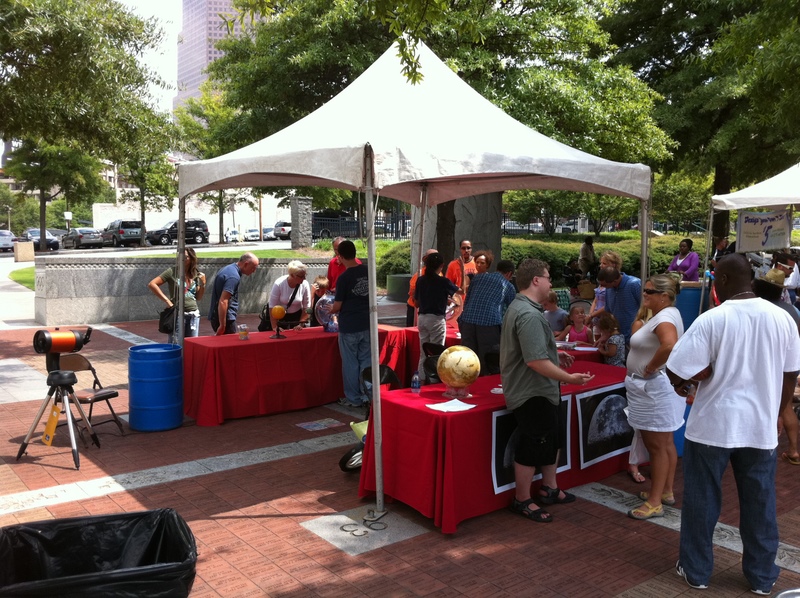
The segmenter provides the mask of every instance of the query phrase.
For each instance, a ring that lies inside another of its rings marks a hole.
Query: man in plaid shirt
[[[516,289],[511,280],[514,274],[514,266],[510,260],[503,260],[498,263],[497,272],[488,272],[475,275],[470,284],[469,289],[459,321],[462,344],[475,351],[481,361],[481,371],[482,375],[499,373],[497,366],[491,367],[487,365],[485,358],[487,353],[499,353],[501,323],[506,310],[516,295]]]

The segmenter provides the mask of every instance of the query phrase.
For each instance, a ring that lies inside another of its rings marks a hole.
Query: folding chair
[[[381,364],[379,366],[379,379],[381,385],[388,384],[392,384],[399,387],[401,383],[398,377],[391,367],[387,365]],[[372,367],[365,367],[361,373],[361,384],[363,392],[372,400],[372,394],[371,390],[372,384]]]
[[[76,372],[85,371],[91,371],[93,378],[93,384],[91,389],[77,390],[75,395],[81,404],[88,404],[90,408],[87,417],[90,424],[94,426],[112,422],[117,425],[122,435],[124,435],[124,431],[120,420],[113,409],[110,400],[119,396],[118,390],[112,389],[105,389],[100,382],[95,369],[87,358],[77,353],[71,353],[60,355],[60,369]],[[112,418],[96,423],[92,422],[92,413],[94,404],[99,401],[105,401],[110,411]]]
[[[441,379],[439,377],[437,368],[439,356],[437,355],[431,355],[424,358],[423,365],[424,373],[428,383],[433,384],[441,383]]]
[[[436,356],[441,355],[444,351],[446,347],[440,344],[430,342],[426,342],[422,344],[423,351],[426,357],[431,356]]]

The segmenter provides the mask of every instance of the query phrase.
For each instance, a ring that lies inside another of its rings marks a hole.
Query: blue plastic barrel
[[[684,326],[684,330],[688,329],[693,322],[698,317],[699,313],[701,294],[702,289],[699,283],[682,283],[680,292],[677,296],[675,306],[680,312]],[[706,293],[704,304],[704,311],[708,306],[708,294]]]
[[[129,387],[129,425],[135,431],[160,431],[173,429],[181,426],[183,421],[182,370],[182,350],[179,344],[151,344],[130,347],[128,365]]]
[[[682,458],[684,445],[685,436],[684,438],[686,423],[688,420],[689,414],[691,409],[691,405],[686,405],[685,409],[684,418],[684,423],[678,430],[674,431],[674,443],[676,447],[677,456]]]

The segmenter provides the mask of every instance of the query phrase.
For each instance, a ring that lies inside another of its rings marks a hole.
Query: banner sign
[[[780,210],[771,212],[753,212],[739,211],[737,226],[736,251],[740,253],[748,252],[769,251],[786,248],[791,245],[790,238],[792,226],[789,210]]]

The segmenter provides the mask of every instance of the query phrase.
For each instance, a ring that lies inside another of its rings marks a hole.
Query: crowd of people
[[[424,253],[422,268],[411,279],[408,306],[409,324],[418,324],[420,345],[419,373],[423,373],[424,342],[444,346],[449,308],[457,301],[462,309],[457,318],[462,343],[479,355],[482,375],[500,373],[506,402],[517,422],[519,437],[514,459],[516,490],[510,509],[534,522],[551,523],[554,517],[543,507],[574,502],[575,496],[559,488],[556,473],[562,430],[559,384],[585,385],[593,375],[572,370],[573,358],[555,344],[561,340],[594,346],[607,364],[626,368],[627,420],[634,432],[627,471],[636,483],[648,482],[638,466],[649,462],[649,488],[637,494],[643,503],[627,512],[632,519],[644,520],[665,515],[664,507],[676,504],[674,480],[679,460],[672,434],[684,424],[685,403],[693,401],[685,431],[680,549],[676,570],[692,588],[707,588],[713,568],[712,534],[720,511],[723,473],[730,462],[736,479],[741,513],[744,574],[756,594],[768,595],[779,574],[774,562],[778,544],[774,483],[779,429],[786,429],[790,448],[779,457],[800,466],[797,437],[800,426],[791,404],[800,368],[800,311],[796,305],[800,274],[793,253],[776,251],[771,264],[755,270],[744,256],[731,251],[726,239],[716,240],[712,263],[715,270],[714,289],[719,305],[700,315],[686,331],[676,301],[682,283],[698,281],[699,259],[689,238],[683,240],[667,271],[642,281],[624,272],[620,254],[605,250],[597,261],[591,237],[586,237],[578,259],[569,264],[570,276],[597,279],[594,301],[573,303],[568,311],[559,307],[548,263],[528,258],[517,267],[507,259],[496,263],[490,250],[474,251],[469,239],[460,240],[458,257],[448,263],[435,248]],[[274,282],[268,304],[285,306],[283,321],[300,328],[313,321],[312,305],[329,291],[334,297],[328,313],[338,315],[345,396],[339,402],[355,408],[369,401],[359,381],[362,370],[370,364],[368,274],[351,241],[336,238],[328,272],[309,285],[306,266],[297,260],[289,263],[286,274]],[[237,262],[221,269],[213,280],[209,320],[217,335],[234,333],[240,276],[253,274],[259,263],[255,254],[245,252]],[[196,337],[200,318],[197,303],[203,296],[206,282],[192,248],[185,249],[184,334]],[[150,290],[169,306],[176,302],[178,277],[170,267],[149,283]],[[537,470],[543,477],[538,490],[532,494],[532,479]]]

